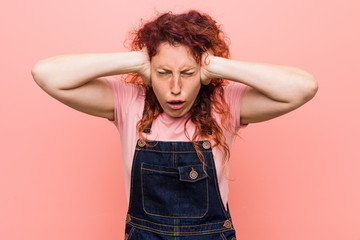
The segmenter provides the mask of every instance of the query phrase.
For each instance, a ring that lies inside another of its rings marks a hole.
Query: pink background
[[[360,240],[360,175],[359,126],[360,50],[360,5],[358,0],[309,0],[213,1],[205,0],[167,1],[153,0],[111,1],[89,0],[69,1],[42,0],[18,1],[2,1],[0,8],[1,31],[0,58],[2,75],[0,101],[1,106],[0,215],[0,240],[123,239],[127,205],[123,181],[120,142],[116,128],[105,119],[91,116],[72,109],[52,98],[37,86],[31,75],[31,67],[40,59],[62,54],[128,51],[123,45],[128,31],[138,26],[141,18],[148,19],[157,11],[172,10],[176,12],[192,8],[208,12],[220,23],[231,40],[232,58],[244,61],[264,62],[295,66],[313,74],[319,83],[319,90],[314,99],[295,111],[266,122],[252,124],[241,132],[243,140],[238,139],[234,145],[231,161],[231,176],[237,179],[230,184],[229,205],[239,240]]]

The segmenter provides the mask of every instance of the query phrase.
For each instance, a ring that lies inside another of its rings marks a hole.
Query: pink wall
[[[75,111],[52,98],[40,89],[32,79],[30,71],[37,60],[59,54],[124,51],[123,42],[128,31],[137,26],[141,17],[148,19],[157,11],[172,10],[176,12],[191,8],[200,9],[209,13],[222,24],[231,41],[231,51],[234,59],[296,66],[313,74],[319,83],[319,90],[315,98],[297,110],[267,122],[252,124],[241,132],[244,140],[237,140],[233,148],[231,175],[237,179],[230,184],[229,204],[239,239],[248,240],[360,240],[360,190],[359,113],[360,64],[359,0],[315,1],[311,0],[233,1],[192,0],[180,1],[151,0],[116,1],[82,0],[74,1],[34,0],[30,1],[7,1],[1,4],[0,22],[1,30],[0,59],[2,74],[0,101],[1,106],[0,213],[0,240],[122,239],[125,224],[126,202],[120,155],[120,140],[115,127],[106,120]]]

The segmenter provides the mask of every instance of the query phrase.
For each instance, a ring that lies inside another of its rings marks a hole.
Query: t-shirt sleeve
[[[119,129],[122,127],[124,117],[135,98],[139,95],[140,87],[131,84],[124,81],[124,75],[115,75],[111,76],[102,77],[108,82],[111,89],[114,102],[114,120],[107,119],[112,123]]]
[[[240,83],[230,83],[224,87],[224,94],[225,98],[229,104],[230,112],[233,117],[235,127],[235,131],[237,131],[241,128],[244,128],[248,126],[248,124],[241,124],[240,121],[241,104],[243,96],[247,87],[247,85]]]

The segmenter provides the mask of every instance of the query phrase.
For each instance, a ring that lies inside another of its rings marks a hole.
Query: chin
[[[165,112],[170,116],[175,118],[179,118],[185,115],[186,114],[177,113],[169,112]]]
[[[170,116],[175,118],[179,118],[182,117],[188,113],[190,111],[174,111],[172,110],[168,111],[170,110],[165,110],[165,113]]]

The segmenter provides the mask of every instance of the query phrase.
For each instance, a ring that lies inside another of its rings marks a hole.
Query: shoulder
[[[125,93],[144,93],[144,91],[143,87],[127,82],[126,79],[127,75],[115,75],[111,76],[107,76],[102,78],[106,79],[112,89],[116,91],[115,92],[123,91]]]
[[[234,125],[235,131],[238,131],[239,129],[247,126],[247,124],[242,124],[240,121],[241,115],[240,117],[241,109],[241,105],[243,98],[244,94],[248,87],[246,84],[235,82],[230,82],[229,84],[223,87],[224,91],[224,98],[228,105],[229,105],[229,109],[233,119],[235,126]]]
[[[243,95],[247,87],[248,86],[242,83],[234,82],[230,82],[230,83],[223,87],[224,91],[224,95],[228,97],[239,97],[239,94]]]
[[[119,128],[124,125],[124,121],[128,121],[128,117],[132,117],[137,114],[140,110],[140,108],[143,108],[143,104],[145,97],[145,90],[143,87],[126,82],[126,77],[122,75],[115,75],[111,76],[104,77],[109,84],[112,92],[114,104],[114,116],[115,120],[113,122],[117,124]]]

